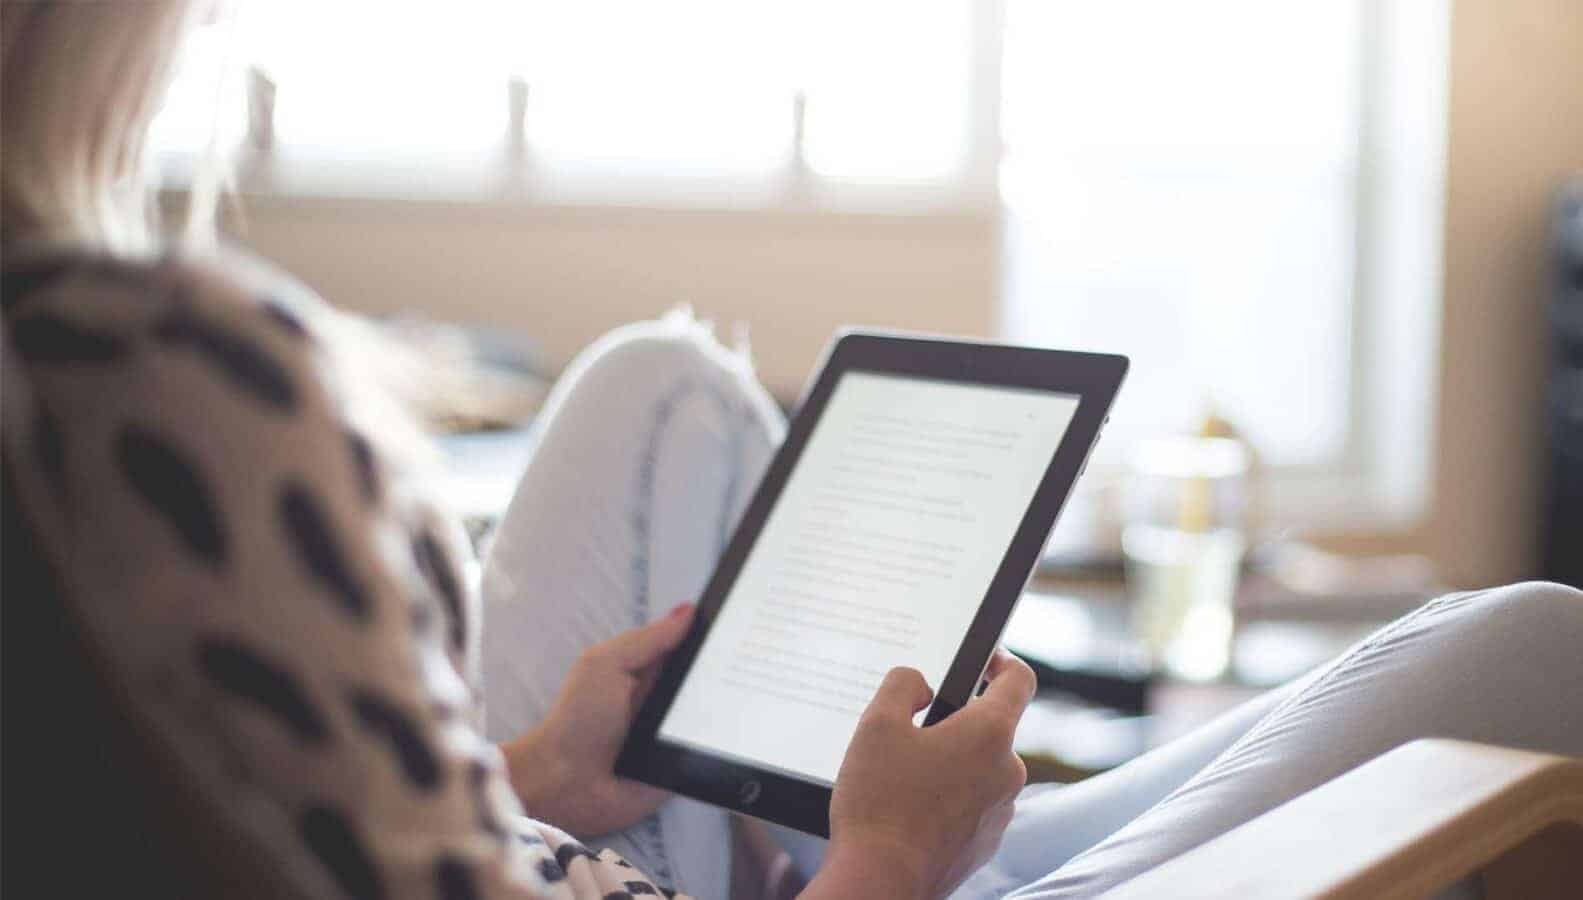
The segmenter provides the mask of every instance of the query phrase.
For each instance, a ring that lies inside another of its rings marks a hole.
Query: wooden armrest
[[[1583,760],[1441,739],[1407,743],[1113,889],[1105,898],[1309,897],[1358,898],[1425,897],[1501,859],[1502,867],[1522,853],[1547,863],[1578,866],[1583,854]],[[1542,857],[1520,849],[1543,831],[1542,843],[1567,845]],[[1523,881],[1529,896],[1551,883]],[[1574,868],[1569,878],[1583,878],[1583,868]],[[1516,884],[1504,873],[1504,884]]]

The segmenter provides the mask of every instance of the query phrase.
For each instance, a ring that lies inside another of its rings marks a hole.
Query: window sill
[[[895,182],[825,178],[788,167],[782,171],[733,174],[671,174],[617,166],[575,168],[535,164],[500,149],[470,153],[415,153],[359,158],[305,150],[242,155],[231,165],[233,191],[253,204],[400,204],[466,210],[546,211],[558,214],[587,210],[717,216],[750,215],[788,219],[930,220],[984,222],[999,218],[999,198],[994,184],[979,185],[964,177]],[[164,154],[158,162],[159,181],[167,193],[182,194],[194,183],[200,163],[192,154]]]

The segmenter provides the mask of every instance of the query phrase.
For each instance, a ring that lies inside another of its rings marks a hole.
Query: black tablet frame
[[[1059,513],[1083,469],[1129,366],[1127,357],[864,331],[847,331],[827,347],[824,364],[805,396],[703,593],[690,634],[670,656],[637,715],[616,764],[617,775],[826,838],[831,787],[658,739],[657,732],[798,459],[841,376],[852,371],[1056,392],[1078,396],[1080,403],[1044,474],[925,717],[926,726],[944,718],[968,702],[1034,568]]]

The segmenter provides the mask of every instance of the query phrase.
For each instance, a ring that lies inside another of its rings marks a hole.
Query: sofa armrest
[[[1372,898],[1424,897],[1497,861],[1544,832],[1543,843],[1565,842],[1568,849],[1524,858],[1580,866],[1564,878],[1583,878],[1583,789],[1583,760],[1442,739],[1427,739],[1403,745],[1115,888],[1106,898],[1293,897]],[[1531,887],[1537,883],[1526,875],[1520,880]]]

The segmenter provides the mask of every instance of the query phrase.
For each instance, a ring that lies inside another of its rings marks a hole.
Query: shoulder
[[[113,373],[125,378],[171,352],[192,352],[248,396],[269,406],[287,406],[297,395],[290,370],[307,366],[313,354],[311,336],[300,315],[268,294],[252,291],[216,263],[170,257],[143,262],[97,256],[59,255],[8,263],[0,277],[8,342],[31,375],[47,381],[59,375],[82,376]]]
[[[348,449],[344,423],[322,380],[317,343],[297,317],[210,263],[171,258],[134,262],[78,255],[8,264],[3,275],[8,431],[26,430],[36,451],[18,455],[53,485],[53,503],[80,528],[94,528],[113,517],[120,497],[150,499],[173,527],[172,538],[199,556],[217,562],[228,546],[221,510],[248,511],[261,499],[250,495],[263,476],[284,468],[323,478],[347,469],[346,483],[356,483],[357,455]],[[145,533],[129,526],[128,536]]]
[[[296,339],[309,336],[309,323],[303,320],[319,314],[323,304],[301,283],[247,253],[229,250],[209,256],[170,254],[138,260],[85,252],[65,250],[33,253],[6,260],[0,275],[0,297],[6,322],[42,314],[72,312],[107,324],[134,324],[178,304],[205,306],[213,311],[255,320]]]
[[[72,418],[91,416],[107,405],[122,409],[144,402],[164,407],[179,398],[189,406],[202,403],[210,424],[246,414],[278,418],[301,414],[320,421],[342,410],[336,360],[324,335],[334,332],[332,310],[299,284],[235,253],[209,258],[165,257],[141,261],[67,253],[7,261],[0,279],[4,302],[5,345],[18,362],[8,372],[20,375],[41,402],[69,403]]]
[[[225,596],[237,604],[231,631],[264,640],[270,633],[253,618],[259,610],[280,606],[296,572],[317,573],[325,595],[356,617],[366,617],[377,560],[353,558],[373,512],[359,489],[372,462],[360,456],[319,374],[315,342],[294,319],[284,317],[212,264],[174,259],[140,262],[75,257],[5,268],[6,444],[34,518],[71,583],[68,590],[109,635],[131,671],[158,657],[158,643],[216,615],[200,598]]]
[[[399,484],[373,436],[345,416],[345,400],[335,389],[334,354],[289,310],[212,263],[171,259],[137,264],[81,258],[5,271],[5,431],[9,461],[54,554],[71,572],[71,593],[96,609],[94,622],[112,635],[130,671],[160,657],[160,643],[225,617],[223,632],[244,636],[271,659],[297,660],[307,647],[324,651],[347,628],[399,644],[412,636],[403,624],[409,605],[433,606],[409,545],[418,485]],[[335,652],[317,652],[323,663],[301,668],[312,673],[335,667]],[[223,609],[204,599],[226,597]]]
[[[167,259],[138,263],[75,256],[5,267],[6,443],[58,526],[59,541],[87,573],[119,591],[135,583],[164,594],[174,561],[190,563],[182,571],[220,578],[236,596],[243,585],[273,584],[282,572],[313,572],[355,617],[371,612],[376,584],[423,601],[423,606],[466,606],[449,560],[466,556],[453,524],[434,503],[423,473],[402,456],[408,441],[399,409],[375,415],[385,399],[342,360],[333,313],[300,287],[283,287],[260,269],[240,276],[228,261]],[[431,603],[422,574],[450,589]],[[443,567],[429,549],[442,540],[449,553]],[[458,633],[465,617],[449,617]]]

